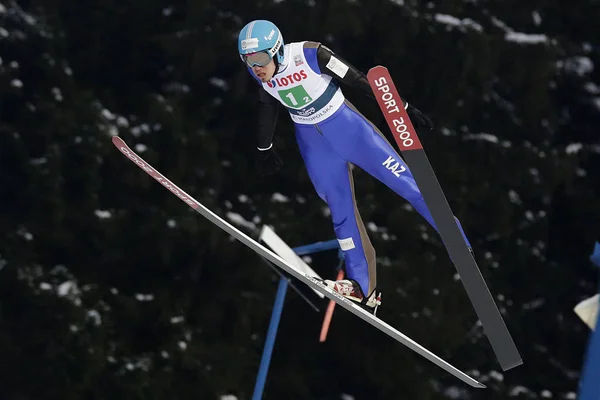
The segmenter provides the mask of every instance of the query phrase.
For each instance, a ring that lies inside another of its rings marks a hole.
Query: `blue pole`
[[[307,245],[297,247],[293,249],[297,255],[301,256],[302,255],[308,254],[321,251],[334,249],[339,247],[338,241],[335,239],[329,241],[323,242],[319,242]]]
[[[263,393],[267,375],[277,333],[278,327],[283,309],[284,302],[289,281],[281,276],[273,309],[267,335],[252,399],[253,400],[261,400]],[[326,242],[319,242],[307,245],[297,247],[293,249],[296,254],[300,256],[316,252],[333,249],[339,247],[338,241],[334,239]]]
[[[280,279],[270,323],[264,348],[258,375],[252,400],[261,400],[273,349],[276,335],[282,312],[288,284],[288,280],[282,277]]]

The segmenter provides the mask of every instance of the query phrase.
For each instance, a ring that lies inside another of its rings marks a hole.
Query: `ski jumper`
[[[437,230],[436,226],[409,168],[381,132],[346,99],[337,80],[343,79],[349,68],[348,64],[332,55],[327,64],[327,71],[322,71],[317,58],[317,52],[321,44],[313,42],[286,43],[284,60],[275,76],[268,83],[263,83],[250,72],[266,92],[285,106],[294,124],[296,139],[309,176],[319,197],[326,202],[330,210],[335,234],[344,253],[347,278],[355,280],[367,297],[376,287],[376,253],[370,241],[356,204],[351,165],[358,166],[405,199]]]

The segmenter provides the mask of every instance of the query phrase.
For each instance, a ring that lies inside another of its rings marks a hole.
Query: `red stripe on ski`
[[[402,100],[388,71],[385,67],[378,66],[370,70],[367,75],[371,87],[397,144],[401,151],[414,150],[422,149],[422,145],[416,133],[416,131],[406,111]]]
[[[129,159],[153,178],[191,207],[195,209],[201,205],[195,200],[195,199],[180,189],[169,180],[157,171],[149,164],[130,149],[124,141],[119,136],[113,136],[112,139],[113,144]]]

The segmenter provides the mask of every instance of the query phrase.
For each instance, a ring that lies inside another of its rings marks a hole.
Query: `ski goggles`
[[[267,65],[272,59],[268,52],[264,51],[257,52],[243,55],[242,56],[242,60],[251,68],[257,66],[263,67]]]

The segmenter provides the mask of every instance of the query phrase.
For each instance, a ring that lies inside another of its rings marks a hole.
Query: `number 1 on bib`
[[[294,108],[301,108],[305,106],[309,103],[312,99],[308,94],[302,85],[285,90],[278,90],[280,96],[287,106]]]

